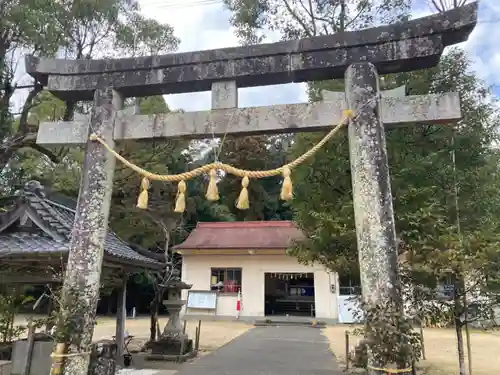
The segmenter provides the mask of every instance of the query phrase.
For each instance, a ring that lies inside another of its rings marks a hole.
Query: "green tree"
[[[498,152],[494,145],[497,141],[496,129],[499,119],[495,103],[490,102],[488,90],[469,70],[470,62],[464,52],[455,49],[441,61],[441,69],[430,76],[429,89],[441,91],[456,90],[460,92],[463,118],[453,129],[433,127],[428,130],[420,152],[403,152],[404,145],[400,143],[398,152],[409,167],[392,174],[396,184],[403,184],[395,201],[397,227],[404,245],[406,259],[405,270],[413,287],[420,292],[409,297],[414,300],[431,298],[425,294],[433,293],[436,280],[448,279],[453,289],[452,302],[435,302],[431,304],[416,304],[422,307],[418,312],[421,317],[428,320],[443,318],[456,326],[460,374],[466,374],[462,333],[462,328],[472,321],[489,318],[492,305],[498,303],[498,282],[500,259],[498,248],[498,212],[500,205],[497,196],[500,187],[498,177]],[[470,303],[474,308],[466,307]]]
[[[327,35],[343,31],[365,28],[376,23],[390,23],[406,19],[411,9],[411,0],[385,0],[381,1],[359,0],[335,0],[331,1],[313,0],[224,0],[225,7],[232,12],[231,22],[235,29],[237,35],[243,43],[258,43],[265,40],[269,31],[277,32],[284,40],[295,39],[320,35]]]
[[[405,83],[411,93],[420,94],[457,90],[461,93],[464,118],[456,127],[429,125],[390,130],[386,134],[391,172],[396,224],[401,250],[406,252],[409,282],[414,286],[421,284],[428,288],[440,278],[451,275],[455,292],[451,317],[457,328],[460,358],[460,373],[464,372],[461,327],[468,319],[460,319],[466,311],[461,298],[470,288],[464,280],[472,280],[475,290],[485,297],[498,282],[497,218],[498,214],[497,183],[498,155],[491,145],[495,140],[494,129],[499,119],[494,106],[488,101],[486,88],[468,70],[470,63],[462,52],[455,50],[443,59],[439,67],[423,71],[385,77],[388,87]],[[352,201],[352,194],[347,139],[344,134],[315,156],[312,164],[294,171],[295,198],[293,205],[296,220],[307,235],[307,240],[297,246],[294,252],[302,261],[316,261],[342,273],[358,273],[358,267]],[[294,39],[363,28],[380,22],[387,23],[407,18],[411,3],[407,1],[336,1],[330,2],[291,0],[280,1],[266,0],[259,1],[225,0],[226,7],[232,12],[232,23],[243,43],[256,43],[265,39],[266,31],[270,30],[279,34],[282,39]],[[322,138],[322,134],[296,136],[291,157],[301,154]],[[310,100],[319,100],[321,89],[342,89],[342,81],[309,84]],[[439,12],[446,10],[446,2],[432,2]],[[464,0],[447,3],[455,7],[465,4]]]
[[[288,204],[279,200],[282,177],[280,176],[261,179],[251,179],[248,188],[250,205],[248,210],[240,210],[235,206],[241,190],[241,178],[230,175],[221,176],[218,186],[220,193],[222,206],[227,208],[231,214],[237,220],[266,220],[291,219],[291,211]],[[250,136],[241,137],[228,136],[223,138],[219,146],[206,154],[202,163],[209,163],[215,160],[230,164],[239,168],[250,170],[267,170],[276,168],[286,163],[286,157],[285,146],[287,142],[287,137]]]
[[[51,0],[44,0],[36,3],[36,7],[28,8],[33,12],[39,12],[39,16],[20,21],[33,23],[32,30],[36,27],[35,20],[39,20],[41,27],[50,23],[52,35],[41,32],[18,33],[24,38],[12,36],[16,33],[6,33],[1,35],[11,36],[7,41],[11,50],[16,51],[23,47],[23,53],[26,51],[37,56],[52,56],[57,50],[68,58],[87,59],[106,56],[108,51],[121,54],[163,53],[175,49],[180,41],[174,36],[172,27],[145,18],[139,12],[136,1],[110,0],[98,2],[90,0],[71,2],[55,2]],[[0,156],[0,172],[4,186],[13,185],[21,185],[25,179],[33,177],[41,179],[44,183],[71,196],[77,195],[83,157],[82,149],[62,147],[47,149],[34,144],[38,123],[42,121],[54,121],[72,118],[75,113],[90,113],[89,104],[72,102],[64,103],[46,92],[41,92],[42,88],[37,86],[28,95],[19,116],[8,125],[6,120],[1,122],[0,128],[7,128],[9,133],[3,131]],[[166,108],[163,98],[159,100],[143,100],[147,112],[155,112],[160,102]],[[4,11],[2,21],[11,28],[19,17],[16,13]],[[11,79],[4,96],[4,101],[8,106],[10,98],[6,95],[15,92]],[[8,68],[13,67],[15,61],[10,60],[5,63]],[[28,25],[20,24],[19,30],[29,29]],[[51,22],[45,22],[45,16],[50,16]],[[9,70],[9,79],[13,78],[13,72]],[[43,35],[41,40],[34,38]]]
[[[409,13],[411,1],[405,0],[385,0],[381,2],[342,0],[337,0],[332,2],[295,0],[276,1],[272,0],[224,0],[225,7],[232,12],[231,21],[242,43],[258,43],[264,41],[269,30],[279,33],[283,40],[336,33],[335,32],[365,27],[376,22],[389,22],[402,19]],[[221,159],[245,169],[269,169],[281,166],[285,162],[283,155],[294,137],[288,136],[266,137],[260,136],[231,139],[224,142]],[[291,219],[289,204],[279,201],[279,194],[281,187],[281,177],[256,181],[252,180],[249,187],[249,193],[251,202],[250,209],[244,212],[234,212],[238,219]],[[221,187],[226,205],[232,209],[240,190],[240,180],[227,178],[222,181]],[[333,87],[331,82],[310,85],[311,98],[319,99],[321,87]],[[329,237],[325,242],[332,242]],[[317,139],[312,137],[313,142]]]
[[[478,79],[468,71],[470,64],[466,56],[461,50],[455,49],[445,56],[435,69],[404,74],[390,78],[395,85],[406,84],[410,94],[424,94],[430,92],[458,91],[462,99],[462,111],[464,118],[454,130],[452,126],[438,125],[422,125],[393,129],[386,132],[391,178],[398,232],[405,232],[408,227],[409,215],[422,208],[422,204],[427,199],[446,199],[446,204],[454,204],[454,198],[450,195],[453,190],[451,151],[455,149],[458,184],[460,188],[460,200],[462,217],[469,220],[471,228],[477,228],[487,214],[489,218],[495,217],[491,212],[497,209],[491,202],[493,191],[489,174],[480,168],[492,168],[490,160],[494,152],[491,146],[495,138],[496,116],[495,107],[488,99],[488,91]],[[299,255],[305,260],[319,260],[336,270],[356,268],[357,261],[352,203],[352,196],[347,138],[344,133],[315,155],[310,165],[294,170],[295,194],[293,206],[297,221],[309,235],[309,240],[300,246]],[[297,137],[292,149],[292,157],[303,153],[321,138],[321,134],[308,134]],[[481,194],[489,194],[489,199],[484,195],[479,199]],[[452,147],[452,136],[455,143]]]
[[[487,88],[470,70],[470,62],[463,50],[455,49],[443,57],[437,68],[389,77],[385,80],[395,85],[406,84],[410,94],[456,91],[460,93],[463,118],[457,125],[420,125],[393,129],[386,132],[397,235],[401,242],[400,251],[405,253],[407,261],[403,270],[404,280],[415,290],[433,291],[437,281],[452,277],[455,294],[451,310],[448,303],[422,303],[423,293],[414,293],[409,296],[412,305],[426,307],[417,313],[425,319],[437,319],[436,313],[449,312],[445,317],[456,325],[462,372],[464,364],[461,329],[468,319],[463,319],[466,308],[463,303],[463,295],[482,295],[474,300],[475,309],[481,312],[470,319],[482,318],[497,300],[494,293],[499,270],[498,236],[498,151],[494,148],[498,115],[495,103],[491,102]],[[296,247],[292,252],[304,261],[318,261],[338,272],[358,273],[358,267],[347,137],[342,135],[317,154],[309,166],[294,170],[295,198],[292,203],[296,220],[307,235],[307,240]],[[320,138],[321,134],[297,136],[292,155],[301,154]]]
[[[18,55],[28,53],[37,56],[53,56],[57,53],[63,53],[66,58],[88,59],[105,56],[109,50],[117,54],[128,54],[132,51],[161,53],[173,50],[177,47],[179,40],[175,38],[171,27],[145,18],[140,14],[138,5],[136,1],[114,0],[99,1],[89,0],[81,0],[70,2],[49,0],[35,1],[24,1],[6,0],[0,6],[0,25],[3,31],[0,41],[0,65],[3,89],[0,99],[1,129],[8,128],[8,110],[12,96],[17,89],[13,81]],[[35,88],[28,93],[21,109],[17,120],[8,133],[3,130],[0,134],[2,142],[0,146],[0,172],[2,172],[17,151],[26,148],[45,154],[54,163],[59,162],[64,154],[60,149],[53,151],[35,144],[37,121],[41,119],[30,116],[34,107],[39,106],[42,101],[37,98],[43,88],[35,82]],[[77,102],[67,102],[62,118],[67,120],[72,118],[76,110],[84,110],[86,106],[77,107]],[[58,112],[57,117],[62,115]]]

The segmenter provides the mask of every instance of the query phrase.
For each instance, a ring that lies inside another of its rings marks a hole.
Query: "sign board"
[[[187,303],[187,308],[196,309],[216,309],[217,297],[217,291],[194,291],[190,290],[188,294]]]

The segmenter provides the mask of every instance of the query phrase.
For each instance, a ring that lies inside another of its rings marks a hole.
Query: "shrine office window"
[[[212,268],[211,271],[211,281],[210,279],[211,290],[215,290],[224,293],[236,293],[241,290],[242,270],[241,268]]]

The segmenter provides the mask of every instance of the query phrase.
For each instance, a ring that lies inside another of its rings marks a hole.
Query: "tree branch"
[[[19,121],[19,125],[18,134],[23,135],[29,133],[28,119],[29,111],[33,106],[33,102],[36,96],[43,90],[43,86],[39,84],[35,83],[34,89],[30,91],[24,103]]]
[[[439,12],[444,12],[450,9],[452,9],[460,7],[466,4],[467,0],[452,0],[450,4],[445,1],[447,0],[430,0],[431,6],[432,6]]]
[[[299,1],[300,4],[304,10],[311,18],[312,29],[312,33],[313,35],[317,35],[317,31],[316,20],[313,7],[312,0],[308,0],[308,8],[306,7],[302,1]]]
[[[349,22],[345,22],[345,29],[349,28],[352,25],[357,21],[368,7],[370,3],[368,2],[366,2],[363,8],[359,10],[359,11]],[[344,31],[346,30],[342,30],[340,31]],[[345,18],[345,15],[344,16]]]
[[[312,32],[311,31],[306,24],[304,20],[302,20],[298,14],[293,10],[287,0],[284,0],[284,4],[293,19],[299,23],[303,29],[305,34],[309,37],[313,36]]]
[[[37,133],[29,133],[24,135],[18,135],[14,138],[8,141],[4,147],[0,147],[0,171],[2,171],[8,163],[11,158],[15,152],[23,148],[28,147],[41,153],[47,156],[52,162],[56,164],[60,162],[60,157],[53,152],[41,146],[36,144]]]
[[[33,142],[34,143],[29,144],[30,149],[31,148],[45,155],[55,164],[57,164],[60,160],[60,156],[57,155],[51,151]],[[28,145],[24,145],[27,146],[29,146]]]

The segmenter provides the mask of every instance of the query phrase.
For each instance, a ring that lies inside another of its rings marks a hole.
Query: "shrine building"
[[[249,221],[245,222],[200,222],[184,242],[173,248],[182,255],[182,280],[192,285],[192,289],[184,291],[183,299],[188,300],[184,312],[186,318],[258,320],[267,319],[282,319],[317,320],[329,323],[350,321],[345,294],[350,294],[350,288],[338,288],[339,280],[337,274],[328,272],[320,265],[305,265],[298,262],[296,258],[287,254],[287,250],[293,245],[293,241],[303,238],[302,232],[290,221]],[[238,298],[241,298],[240,311],[237,310]],[[339,321],[339,308],[343,316]]]

